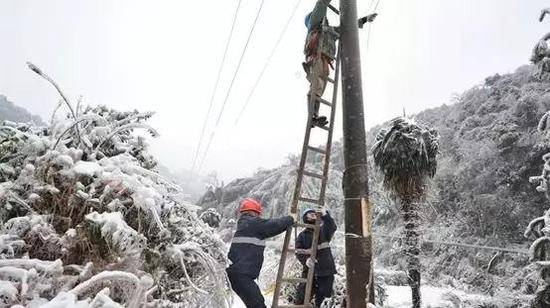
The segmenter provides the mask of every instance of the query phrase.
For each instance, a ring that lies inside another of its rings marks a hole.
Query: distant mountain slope
[[[0,94],[0,122],[7,120],[14,122],[32,122],[36,124],[43,124],[42,119],[38,116],[33,115],[29,113],[26,109],[17,106],[13,103],[8,100],[6,96]]]
[[[189,170],[184,169],[174,170],[161,163],[160,162],[157,168],[159,174],[177,184],[187,194],[185,197],[186,201],[194,203],[211,187],[215,187],[218,182],[217,176],[215,173],[204,176],[199,175]]]
[[[199,201],[199,205],[208,208],[212,207],[217,209],[225,218],[235,218],[237,211],[238,203],[242,198],[250,196],[261,200],[265,207],[266,216],[278,216],[288,212],[289,204],[292,196],[296,175],[296,167],[298,163],[298,157],[293,157],[281,167],[267,170],[263,169],[258,170],[252,177],[236,179],[224,187],[219,187],[212,191],[207,192]],[[326,203],[330,208],[337,208],[341,199],[339,191],[339,185],[341,177],[341,172],[333,166],[330,171],[330,181],[327,188]],[[303,195],[313,198],[318,194],[320,183],[317,179],[309,181],[305,181],[303,185]],[[313,157],[316,161],[316,170],[320,170],[320,161],[319,157]]]
[[[417,115],[416,119],[430,124],[437,128],[441,135],[441,153],[437,175],[434,182],[436,195],[434,207],[442,215],[450,220],[458,217],[461,221],[454,220],[458,233],[494,238],[501,238],[520,242],[524,240],[522,234],[530,219],[536,215],[545,199],[528,181],[529,177],[540,173],[542,155],[550,150],[550,145],[542,140],[536,128],[542,114],[550,109],[550,83],[534,77],[535,66],[522,66],[514,74],[498,75],[487,78],[484,84],[466,91],[453,105],[427,110]]]

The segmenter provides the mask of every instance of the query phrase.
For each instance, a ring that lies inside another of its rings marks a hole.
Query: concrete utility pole
[[[345,200],[346,264],[347,290],[347,308],[366,308],[367,302],[374,303],[374,288],[372,258],[372,207],[368,197],[368,178],[366,140],[363,105],[360,54],[358,34],[357,9],[356,0],[340,0],[340,32],[342,76],[344,153],[345,169],[343,180],[343,187]]]

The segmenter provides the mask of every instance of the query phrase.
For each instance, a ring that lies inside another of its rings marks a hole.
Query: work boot
[[[318,126],[318,122],[319,118],[317,114],[314,114],[313,116],[312,114],[311,127],[312,128],[316,126]]]
[[[317,118],[315,117],[313,117],[311,123],[310,127],[312,128],[316,126],[317,126]]]
[[[328,124],[327,118],[325,116],[321,116],[317,118],[317,126],[321,127],[326,125],[327,124]]]
[[[329,123],[328,122],[325,116],[314,116],[312,119],[312,127],[316,126],[321,127],[322,127]]]

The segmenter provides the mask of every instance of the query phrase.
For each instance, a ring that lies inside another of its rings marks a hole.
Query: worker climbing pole
[[[348,307],[366,307],[366,297],[372,303],[374,299],[372,276],[372,271],[370,227],[370,207],[366,177],[366,161],[365,138],[362,103],[360,68],[352,65],[360,65],[357,41],[357,28],[367,22],[372,22],[377,14],[373,14],[357,19],[354,2],[340,5],[346,15],[341,17],[341,29],[329,26],[326,16],[327,8],[337,14],[341,13],[326,0],[318,0],[312,12],[308,14],[305,21],[308,32],[304,52],[307,60],[303,64],[310,86],[308,94],[308,119],[290,212],[296,215],[299,210],[299,204],[313,205],[316,213],[315,223],[297,223],[287,229],[275,286],[272,308],[287,307],[313,307],[311,303],[314,280],[314,272],[318,249],[322,246],[319,242],[321,215],[324,205],[330,159],[334,121],[337,98],[341,55],[339,49],[346,50],[346,78],[344,95],[345,109],[344,130],[346,153],[346,171],[344,181],[344,191],[346,199],[346,257],[348,285]],[[285,264],[290,253],[294,253],[299,257],[304,254],[308,255],[307,277],[285,277]],[[302,304],[279,304],[283,283],[298,283],[305,284],[305,292]],[[313,229],[311,248],[306,250],[291,247],[292,229],[307,228]],[[302,186],[305,177],[321,179],[319,194],[314,197],[303,195]],[[323,173],[316,173],[306,167],[308,153],[316,153],[324,156]],[[316,128],[327,131],[326,145],[322,148],[310,145],[311,131]],[[328,82],[333,85],[332,98],[329,102],[322,97]],[[330,114],[328,118],[319,114],[319,108],[322,103],[330,108]],[[346,35],[346,39],[337,43],[341,31]],[[330,78],[330,68],[335,64],[335,76]],[[363,140],[356,143],[352,142],[354,137]],[[315,306],[321,305],[318,300]],[[352,46],[342,46],[348,43]],[[348,59],[351,55],[356,58]],[[356,135],[354,129],[358,130]]]

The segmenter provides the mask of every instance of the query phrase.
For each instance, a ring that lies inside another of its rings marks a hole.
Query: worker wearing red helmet
[[[227,270],[228,275],[232,288],[245,304],[247,308],[266,308],[264,299],[259,287],[254,280],[258,278],[263,262],[264,257],[265,239],[275,236],[284,232],[289,227],[293,225],[296,218],[292,216],[287,216],[275,219],[263,219],[260,217],[262,212],[262,205],[256,200],[248,198],[242,201],[239,207],[240,217],[237,223],[237,229],[233,237],[228,257],[232,263]]]

